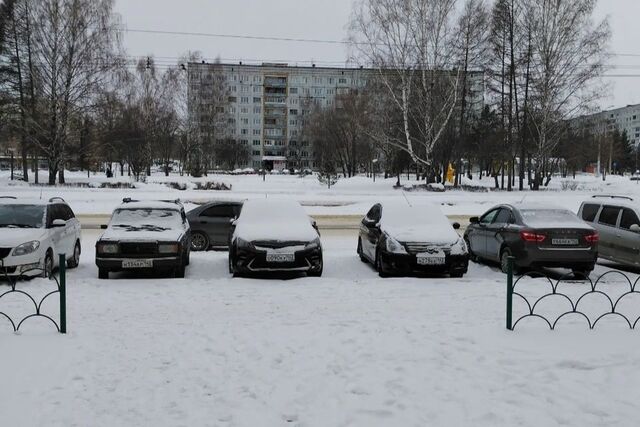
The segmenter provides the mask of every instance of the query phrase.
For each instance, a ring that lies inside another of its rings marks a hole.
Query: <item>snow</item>
[[[233,237],[250,242],[259,241],[277,241],[310,242],[318,238],[318,233],[313,227],[310,219],[298,202],[289,199],[271,198],[269,199],[255,199],[244,202],[240,215],[236,222],[236,226]]]
[[[574,213],[570,211],[562,209],[544,208],[527,207],[519,210],[525,224],[532,227],[539,228],[564,228],[583,229],[595,231],[594,229],[583,221]]]
[[[100,240],[116,241],[121,240],[138,240],[143,239],[175,241],[179,240],[186,229],[179,211],[180,207],[174,204],[158,202],[154,203],[144,203],[128,203],[115,210],[108,226]]]
[[[458,235],[447,218],[437,206],[432,204],[414,205],[409,205],[405,202],[390,202],[382,204],[382,214],[380,224],[381,230],[385,232],[401,242],[426,242],[434,244],[452,244],[459,240]]]
[[[505,276],[494,267],[473,263],[464,279],[410,277],[382,279],[355,255],[355,236],[327,232],[323,234],[325,265],[323,277],[286,280],[231,279],[227,272],[227,252],[193,253],[186,279],[166,279],[122,273],[107,281],[98,279],[92,251],[83,252],[80,268],[68,272],[68,335],[58,335],[42,320],[27,321],[20,335],[11,334],[9,325],[0,319],[1,379],[0,419],[2,425],[93,426],[134,425],[172,426],[179,425],[244,426],[554,426],[636,426],[640,396],[640,349],[637,332],[616,323],[590,331],[582,322],[569,322],[553,332],[534,321],[520,324],[514,332],[505,330]],[[39,279],[19,285],[32,292],[44,292],[49,282]],[[98,233],[91,231],[83,234],[83,247],[92,248]],[[16,310],[24,301],[4,299],[0,306]],[[57,304],[49,301],[42,310],[57,316]],[[598,265],[596,275],[609,269]]]

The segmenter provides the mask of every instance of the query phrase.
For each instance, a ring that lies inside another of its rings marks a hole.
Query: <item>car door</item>
[[[371,260],[375,260],[376,249],[380,235],[379,223],[381,218],[382,210],[381,205],[377,204],[372,207],[363,220],[361,226],[361,234],[360,232],[363,253]]]
[[[503,207],[498,210],[491,223],[486,226],[485,230],[486,236],[485,240],[486,244],[486,255],[489,259],[498,260],[500,256],[500,251],[504,237],[503,234],[506,228],[512,221],[512,213],[510,209]]]
[[[72,254],[75,247],[75,241],[80,240],[81,234],[81,227],[79,222],[71,208],[67,205],[62,205],[65,212],[65,216],[67,219],[66,231],[68,236],[69,246],[70,252],[67,252],[68,255]]]
[[[63,253],[68,253],[68,240],[66,231],[66,227],[53,227],[53,222],[56,220],[64,220],[64,214],[59,204],[53,204],[48,206],[47,221],[47,226],[51,240],[52,247],[56,255]]]
[[[640,233],[631,230],[632,226],[640,226],[640,219],[634,210],[629,208],[623,208],[618,230],[616,237],[617,241],[616,250],[616,257],[622,262],[631,265],[640,265]]]
[[[469,239],[472,252],[477,256],[487,257],[487,240],[489,236],[489,230],[486,228],[491,224],[498,213],[499,209],[496,208],[489,211],[480,218],[478,223],[474,226],[473,230],[469,235]]]
[[[236,217],[236,212],[232,204],[217,204],[207,208],[201,212],[198,218],[198,228],[206,232],[212,246],[226,246],[228,239],[231,224],[230,223],[231,220]]]
[[[620,207],[611,205],[604,205],[600,211],[597,220],[600,237],[598,248],[599,255],[608,259],[615,260],[618,251],[617,247],[619,243],[618,232],[619,231],[617,227],[620,214],[622,210]]]

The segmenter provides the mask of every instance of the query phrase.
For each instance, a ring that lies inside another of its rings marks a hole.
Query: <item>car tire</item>
[[[207,235],[201,232],[193,232],[191,236],[191,250],[197,252],[202,251],[206,251],[209,247],[210,243]]]
[[[381,278],[384,278],[389,277],[389,274],[384,270],[381,259],[377,251],[376,253],[375,262],[375,266],[376,270]]]
[[[43,270],[42,277],[46,278],[51,276],[53,272],[54,261],[53,260],[53,254],[51,249],[48,249],[45,256]]]
[[[362,246],[362,241],[360,237],[358,238],[357,253],[360,259],[363,263],[367,263],[367,260],[363,253]]]
[[[67,266],[69,269],[73,269],[78,267],[80,260],[81,249],[80,242],[76,241],[72,258],[68,260],[67,261]]]
[[[585,280],[589,279],[589,277],[595,266],[591,265],[593,266],[591,266],[587,268],[573,268],[572,270],[573,277],[579,280]]]
[[[98,273],[98,278],[101,279],[109,279],[109,271],[105,269],[99,268]]]
[[[450,275],[451,278],[462,278],[464,275],[464,273],[462,272],[451,272]]]
[[[237,273],[235,267],[235,261],[234,259],[232,250],[230,248],[228,259],[228,266],[229,274],[233,275],[231,276],[233,277],[237,277]]]
[[[321,277],[323,272],[323,261],[321,258],[320,262],[320,266],[319,269],[315,270],[311,270],[306,274],[310,277]]]
[[[478,263],[479,259],[473,252],[469,241],[465,236],[464,240],[468,250],[469,258],[470,261]]]
[[[508,272],[508,261],[507,263],[508,258],[512,256],[512,254],[511,250],[507,247],[506,247],[502,249],[500,257],[500,263],[501,271],[505,274],[509,273]],[[513,267],[513,273],[514,275],[519,273],[519,269],[514,262]]]

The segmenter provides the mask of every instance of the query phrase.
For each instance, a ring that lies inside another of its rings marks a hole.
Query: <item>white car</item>
[[[0,197],[0,228],[2,232],[0,236],[0,276],[22,277],[48,276],[58,264],[59,254],[66,254],[67,268],[74,268],[78,266],[81,252],[81,228],[78,220],[71,209],[63,199],[55,197],[48,200],[28,199],[19,199],[9,196]]]

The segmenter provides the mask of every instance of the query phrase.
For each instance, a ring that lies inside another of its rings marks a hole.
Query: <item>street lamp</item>
[[[377,157],[376,159],[373,159],[372,161],[373,167],[372,165],[373,173],[373,182],[375,182],[376,178],[376,168],[378,161]]]

